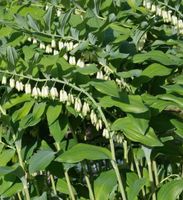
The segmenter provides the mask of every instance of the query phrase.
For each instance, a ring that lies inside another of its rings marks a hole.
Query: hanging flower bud
[[[76,58],[74,56],[70,56],[69,60],[69,64],[74,65],[76,65]]]
[[[156,15],[161,16],[162,15],[162,11],[160,7],[157,6],[156,9]]]
[[[61,41],[59,41],[58,46],[59,50],[62,50],[64,47],[64,43]]]
[[[11,78],[10,81],[10,87],[13,88],[15,87],[15,79]]]
[[[21,81],[20,83],[20,91],[23,91],[24,89],[24,85]]]
[[[68,101],[70,104],[74,104],[74,96],[73,95],[69,93],[68,96]]]
[[[37,44],[37,39],[35,38],[33,38],[33,44]]]
[[[174,15],[172,17],[172,23],[173,25],[177,25],[178,21],[177,17]]]
[[[76,49],[74,48],[78,47],[79,43],[77,43],[73,45],[73,49]]]
[[[146,7],[147,9],[151,9],[151,2],[146,2]]]
[[[55,39],[52,39],[51,43],[51,47],[54,48],[56,48],[56,43]]]
[[[48,4],[47,6],[46,4],[45,10],[48,10],[49,8]]]
[[[57,11],[57,17],[60,17],[61,13],[61,10],[59,8]]]
[[[84,66],[84,61],[83,61],[80,59],[78,59],[77,63],[77,67],[78,66],[81,68],[85,67]]]
[[[31,85],[28,83],[26,83],[25,86],[25,93],[27,94],[31,94]]]
[[[54,49],[53,55],[58,55],[59,53],[59,51]]]
[[[105,127],[103,130],[102,136],[103,134],[103,138],[104,136],[107,140],[109,137],[109,132]]]
[[[58,92],[56,88],[54,87],[52,87],[50,91],[51,98],[54,100],[57,96],[58,98]]]
[[[60,102],[66,102],[68,100],[68,96],[66,91],[64,90],[60,90]]]
[[[152,12],[155,12],[156,10],[156,5],[152,4],[151,9]]]
[[[28,36],[27,41],[32,42],[32,38],[30,36],[29,38]]]
[[[46,53],[52,53],[52,49],[50,45],[48,44],[46,47]]]
[[[42,41],[40,44],[40,49],[45,49],[46,47],[44,43]]]
[[[81,100],[77,97],[75,100],[75,102],[74,107],[77,112],[80,112],[82,107],[82,105]]]
[[[5,85],[7,84],[7,79],[5,75],[3,75],[2,80],[2,84]]]
[[[68,61],[68,56],[69,55],[65,54],[63,56],[66,61]]]
[[[103,73],[104,72],[101,71],[97,72],[96,78],[99,79],[103,79],[104,77]]]
[[[36,100],[38,98],[39,94],[38,88],[35,86],[32,91],[32,95]]]
[[[89,111],[90,111],[89,104],[86,102],[85,101],[83,105],[82,112],[83,116],[86,116]]]
[[[49,95],[49,90],[48,86],[43,86],[41,91],[41,95],[43,98],[47,98]]]
[[[73,42],[72,41],[68,43],[68,51],[71,51],[73,48]]]

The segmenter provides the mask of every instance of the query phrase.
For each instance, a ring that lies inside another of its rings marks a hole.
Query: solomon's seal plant
[[[14,200],[62,199],[121,200],[173,200],[182,199],[183,183],[182,145],[183,133],[183,106],[182,101],[183,77],[182,73],[183,59],[182,54],[183,50],[182,39],[183,28],[182,3],[174,1],[125,0],[90,0],[67,1],[59,0],[37,1],[31,0],[15,1],[1,0],[0,5],[0,153],[0,198]]]

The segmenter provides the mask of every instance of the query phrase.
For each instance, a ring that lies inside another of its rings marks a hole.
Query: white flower
[[[33,38],[33,44],[37,44],[37,39],[35,38]]]
[[[73,45],[73,49],[74,49],[80,44],[78,43],[77,43]]]
[[[47,6],[46,4],[45,10],[48,10],[49,8],[48,4]]]
[[[13,88],[15,87],[15,79],[11,78],[10,81],[10,87]]]
[[[77,63],[77,67],[78,66],[81,68],[85,67],[84,66],[84,61],[83,61],[80,59],[78,59]]]
[[[46,51],[45,49],[46,53],[52,53],[52,49],[50,45],[48,44],[46,47]]]
[[[73,95],[69,93],[68,96],[68,101],[70,104],[74,104],[74,96]]]
[[[96,125],[97,121],[97,117],[96,113],[92,110],[90,115],[91,123],[94,125]]]
[[[57,11],[57,17],[60,17],[61,13],[61,10],[59,8]]]
[[[49,96],[49,90],[48,86],[43,86],[41,91],[41,95],[44,99],[45,98]]]
[[[56,43],[55,39],[52,39],[51,43],[51,47],[54,48],[56,47]]]
[[[161,16],[162,15],[162,11],[160,7],[157,6],[156,9],[156,15]]]
[[[173,25],[177,25],[178,21],[177,17],[174,15],[172,17],[172,23]]]
[[[56,88],[54,87],[52,87],[50,91],[51,98],[54,100],[57,96],[58,98],[58,92]]]
[[[36,100],[38,98],[39,94],[38,88],[35,86],[32,91],[32,95]]]
[[[147,9],[151,9],[151,2],[146,2],[146,7]]]
[[[155,12],[156,10],[156,5],[152,4],[151,9],[152,12]]]
[[[45,49],[46,47],[44,43],[42,41],[40,44],[40,49]]]
[[[109,132],[105,127],[103,130],[102,136],[103,134],[103,138],[104,137],[108,139],[109,137]]]
[[[163,10],[162,12],[162,16],[165,22],[167,22],[168,18],[168,16],[167,11]]]
[[[29,37],[26,39],[30,42],[33,40],[31,39],[33,38]]]
[[[69,60],[69,64],[74,65],[76,65],[76,58],[74,56],[70,56]]]
[[[99,119],[96,124],[96,129],[98,132],[101,128],[102,130],[102,121],[103,120]]]
[[[82,112],[83,116],[86,116],[87,114],[90,110],[89,104],[86,102],[85,101],[82,108]]]
[[[75,102],[74,107],[77,112],[80,112],[82,107],[82,105],[81,100],[77,97],[75,100]]]
[[[96,78],[99,79],[103,79],[104,77],[103,73],[104,72],[101,71],[97,72]]]
[[[24,85],[21,81],[20,83],[20,91],[23,91],[24,89]]]
[[[58,50],[54,50],[53,55],[58,55],[59,53],[59,51]]]
[[[5,85],[7,84],[7,80],[6,76],[3,76],[2,79],[2,84]]]
[[[60,90],[60,102],[66,102],[68,100],[68,96],[66,91],[64,90]]]
[[[68,51],[71,51],[73,48],[73,42],[72,41],[68,43]]]
[[[61,49],[64,48],[64,43],[61,41],[59,41],[58,46],[59,50],[63,50]]]
[[[65,54],[63,55],[64,59],[68,61],[68,56],[69,55]]]
[[[178,28],[181,29],[183,28],[183,22],[180,18],[180,20],[178,20]]]
[[[26,83],[25,86],[25,93],[27,94],[31,94],[31,85],[28,83]]]

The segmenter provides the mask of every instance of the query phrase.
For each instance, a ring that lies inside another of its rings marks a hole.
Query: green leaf
[[[45,191],[41,196],[32,198],[32,200],[47,200],[47,193]]]
[[[70,194],[67,183],[66,181],[62,179],[58,179],[58,181],[56,187],[57,191],[61,193],[68,194],[69,195]],[[73,186],[71,185],[73,193],[76,195],[77,194]]]
[[[49,7],[44,17],[45,25],[47,29],[47,31],[48,29],[50,33],[51,31],[51,24],[52,20],[53,6],[49,6]]]
[[[98,69],[95,64],[90,64],[92,65],[86,66],[83,68],[79,68],[74,71],[85,75],[91,75],[97,72],[98,70]]]
[[[14,106],[23,102],[25,102],[31,100],[31,99],[30,95],[22,94],[24,95],[21,95],[11,99],[3,105],[4,110],[5,109],[9,109]]]
[[[28,23],[31,28],[35,31],[39,32],[40,31],[39,27],[37,23],[32,17],[32,16],[28,14],[27,17]]]
[[[152,60],[160,63],[164,65],[169,65],[167,66],[175,65],[175,60],[171,58],[173,57],[170,58],[170,55],[166,54],[161,51],[155,50],[145,53],[141,54],[136,54],[133,58],[133,62],[136,63],[141,63],[147,60]]]
[[[53,123],[50,125],[49,124],[49,129],[51,134],[54,138],[56,142],[60,142],[64,137],[67,132],[68,128],[68,118],[65,116],[61,116],[60,120],[58,119]]]
[[[14,112],[12,116],[12,120],[13,122],[17,121],[21,119],[27,115],[28,115],[28,114],[30,111],[35,102],[33,101],[29,101],[31,102],[25,102],[23,107],[18,110],[15,111],[17,112]]]
[[[49,126],[56,121],[60,114],[62,110],[62,105],[60,104],[56,105],[49,105],[47,111],[46,116],[47,114],[47,118],[48,124]]]
[[[138,195],[141,190],[146,183],[146,179],[145,178],[141,178],[141,179],[136,180],[130,185],[129,186],[127,194],[128,196],[128,200],[137,200]]]
[[[7,163],[11,160],[15,153],[15,150],[11,149],[4,149],[0,155],[0,166],[6,166]]]
[[[115,82],[113,81],[95,80],[97,81],[91,81],[90,84],[91,85],[100,92],[104,94],[105,94],[115,97],[119,97],[119,90]]]
[[[109,199],[109,196],[113,189],[117,183],[116,175],[114,171],[115,170],[109,170],[111,171],[106,171],[101,173],[99,177],[94,181],[94,189],[95,199],[98,200],[102,200],[107,199],[105,200]]]
[[[152,64],[149,66],[142,72],[141,76],[146,76],[144,77],[152,78],[156,76],[166,76],[170,74],[172,70],[172,69],[166,67],[160,64],[155,63],[153,64]]]
[[[81,143],[76,145],[69,150],[65,152],[60,156],[57,159],[58,161],[68,163],[76,163],[86,159],[91,160],[112,159],[111,158],[111,154],[109,150],[105,148],[92,145],[87,144],[83,144]]]
[[[15,168],[7,166],[0,166],[0,176],[3,176],[9,174],[15,170]]]
[[[140,96],[136,95],[128,95],[124,94],[119,98],[115,98],[107,96],[104,97],[100,99],[100,105],[105,108],[108,107],[114,107],[112,106],[119,107],[122,111],[126,112],[135,113],[143,113],[149,110],[148,109],[144,104],[143,105],[142,98]]]
[[[183,181],[182,179],[180,180],[172,180],[172,181],[167,183],[162,186],[161,187],[157,195],[157,200],[176,200],[179,196],[183,190]]]
[[[182,138],[183,138],[183,122],[181,121],[179,121],[175,119],[172,119],[170,120],[171,122],[175,127],[176,128],[175,133]]]
[[[30,174],[34,173],[41,170],[45,170],[47,166],[51,163],[52,159],[53,161],[55,157],[55,152],[54,152],[50,150],[40,150],[32,156],[29,161],[29,170]]]
[[[128,117],[121,118],[116,120],[112,125],[112,129],[116,131],[120,130],[123,131],[124,135],[131,140],[137,142],[139,142],[145,145],[150,146],[162,146],[162,144],[157,137],[154,132],[152,128],[147,129],[148,125],[148,124],[147,120],[135,118],[132,116],[126,116]]]
[[[182,85],[174,84],[175,85],[162,86],[165,90],[166,88],[167,93],[175,93],[181,95],[183,95],[183,86]]]
[[[22,183],[14,183],[9,189],[2,194],[2,198],[6,198],[4,197],[8,198],[9,196],[9,198],[13,196],[15,194],[19,192],[23,189],[23,187]]]
[[[17,61],[18,57],[17,53],[14,47],[12,47],[8,46],[7,49],[7,59],[9,64],[13,66],[15,66]]]

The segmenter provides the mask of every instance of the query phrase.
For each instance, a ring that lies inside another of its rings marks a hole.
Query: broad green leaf
[[[23,102],[25,102],[31,100],[31,99],[30,95],[22,94],[24,95],[21,95],[11,99],[3,105],[4,110],[5,109],[9,109],[14,106]]]
[[[17,61],[18,57],[17,53],[14,47],[12,47],[8,46],[7,49],[7,59],[10,65],[15,66]]]
[[[54,123],[61,113],[62,109],[62,105],[60,104],[56,105],[49,105],[47,111],[46,116],[47,114],[47,119],[49,127],[52,123]]]
[[[29,170],[30,174],[34,173],[41,170],[45,170],[47,166],[51,163],[52,159],[53,161],[55,157],[55,153],[53,151],[49,150],[40,150],[32,156],[29,161]]]
[[[58,179],[56,186],[57,191],[61,193],[67,194],[71,194],[69,192],[68,186],[66,181],[62,179]],[[71,184],[72,190],[76,196],[76,194],[77,194],[73,186]]]
[[[98,70],[98,69],[95,64],[90,64],[92,65],[86,66],[83,68],[79,68],[74,71],[85,75],[91,75],[97,72]]]
[[[120,97],[120,98],[121,99],[117,98],[106,96],[100,99],[100,105],[105,108],[108,107],[114,107],[112,106],[119,107],[122,111],[126,112],[135,113],[143,113],[147,111],[149,109],[143,104],[141,96],[136,95],[124,95]]]
[[[32,198],[32,200],[47,200],[47,193],[45,191],[41,196]]]
[[[55,121],[50,125],[49,124],[49,129],[51,134],[55,140],[56,142],[60,142],[64,137],[67,132],[68,128],[68,118],[65,116],[61,116],[60,120],[58,119]]]
[[[6,166],[7,163],[11,160],[15,153],[15,150],[11,149],[4,149],[0,155],[0,166]]]
[[[139,142],[145,145],[150,146],[162,146],[162,144],[159,140],[157,136],[155,134],[152,128],[147,129],[147,121],[142,119],[134,118],[131,116],[126,116],[128,117],[117,119],[112,125],[112,129],[116,131],[120,130],[123,131],[124,135],[131,140],[137,142]],[[144,132],[145,131],[147,132]]]
[[[116,175],[114,171],[115,170],[109,170],[111,171],[106,171],[101,173],[99,177],[94,181],[94,190],[95,198],[96,200],[100,200],[109,199],[109,196],[113,189],[117,183],[117,180]]]
[[[15,194],[19,192],[23,189],[23,187],[22,183],[14,183],[7,191],[2,194],[2,198],[6,198],[4,197],[8,198],[9,196],[9,198],[13,196]]]
[[[51,26],[52,22],[51,24],[52,20],[53,6],[49,6],[49,7],[44,17],[45,25],[47,29],[47,31],[48,29],[50,33],[51,31]]]
[[[180,136],[182,139],[183,137],[183,122],[181,121],[175,120],[177,119],[174,119],[170,120],[173,125],[175,126],[176,130],[175,129],[176,134]]]
[[[23,107],[13,113],[12,117],[12,121],[14,122],[19,120],[26,116],[30,111],[35,102],[33,101],[29,101],[31,102],[25,102]]]
[[[173,180],[161,186],[160,190],[158,192],[157,196],[157,200],[176,200],[182,192],[183,190],[183,180],[181,179],[179,180]]]
[[[7,166],[0,166],[0,176],[5,176],[3,175],[9,174],[15,170],[15,168]]]
[[[92,145],[87,144],[83,144],[81,143],[76,145],[69,150],[65,152],[60,156],[57,159],[58,161],[68,163],[76,163],[86,159],[91,160],[98,160],[107,159],[111,159],[111,154],[109,150],[105,148]]]
[[[136,63],[141,63],[147,60],[152,60],[160,63],[164,65],[170,65],[168,66],[175,65],[175,60],[173,60],[171,56],[171,59],[169,55],[162,52],[163,51],[154,50],[146,53],[140,54],[136,54],[133,58],[133,62]]]
[[[149,66],[142,72],[141,76],[146,76],[144,77],[152,78],[156,76],[166,76],[170,74],[172,70],[172,69],[166,67],[160,64],[155,63],[153,64],[152,64]]]
[[[119,97],[119,90],[115,82],[113,81],[95,80],[97,81],[91,81],[90,84],[91,85],[94,87],[95,87],[95,89],[104,94],[105,94],[115,97]]]
[[[39,32],[39,27],[37,23],[32,17],[32,16],[28,14],[27,17],[28,23],[31,28],[35,31]]]
[[[174,84],[175,85],[161,86],[165,89],[167,89],[165,90],[169,93],[177,93],[175,94],[183,95],[183,86],[182,85]]]

